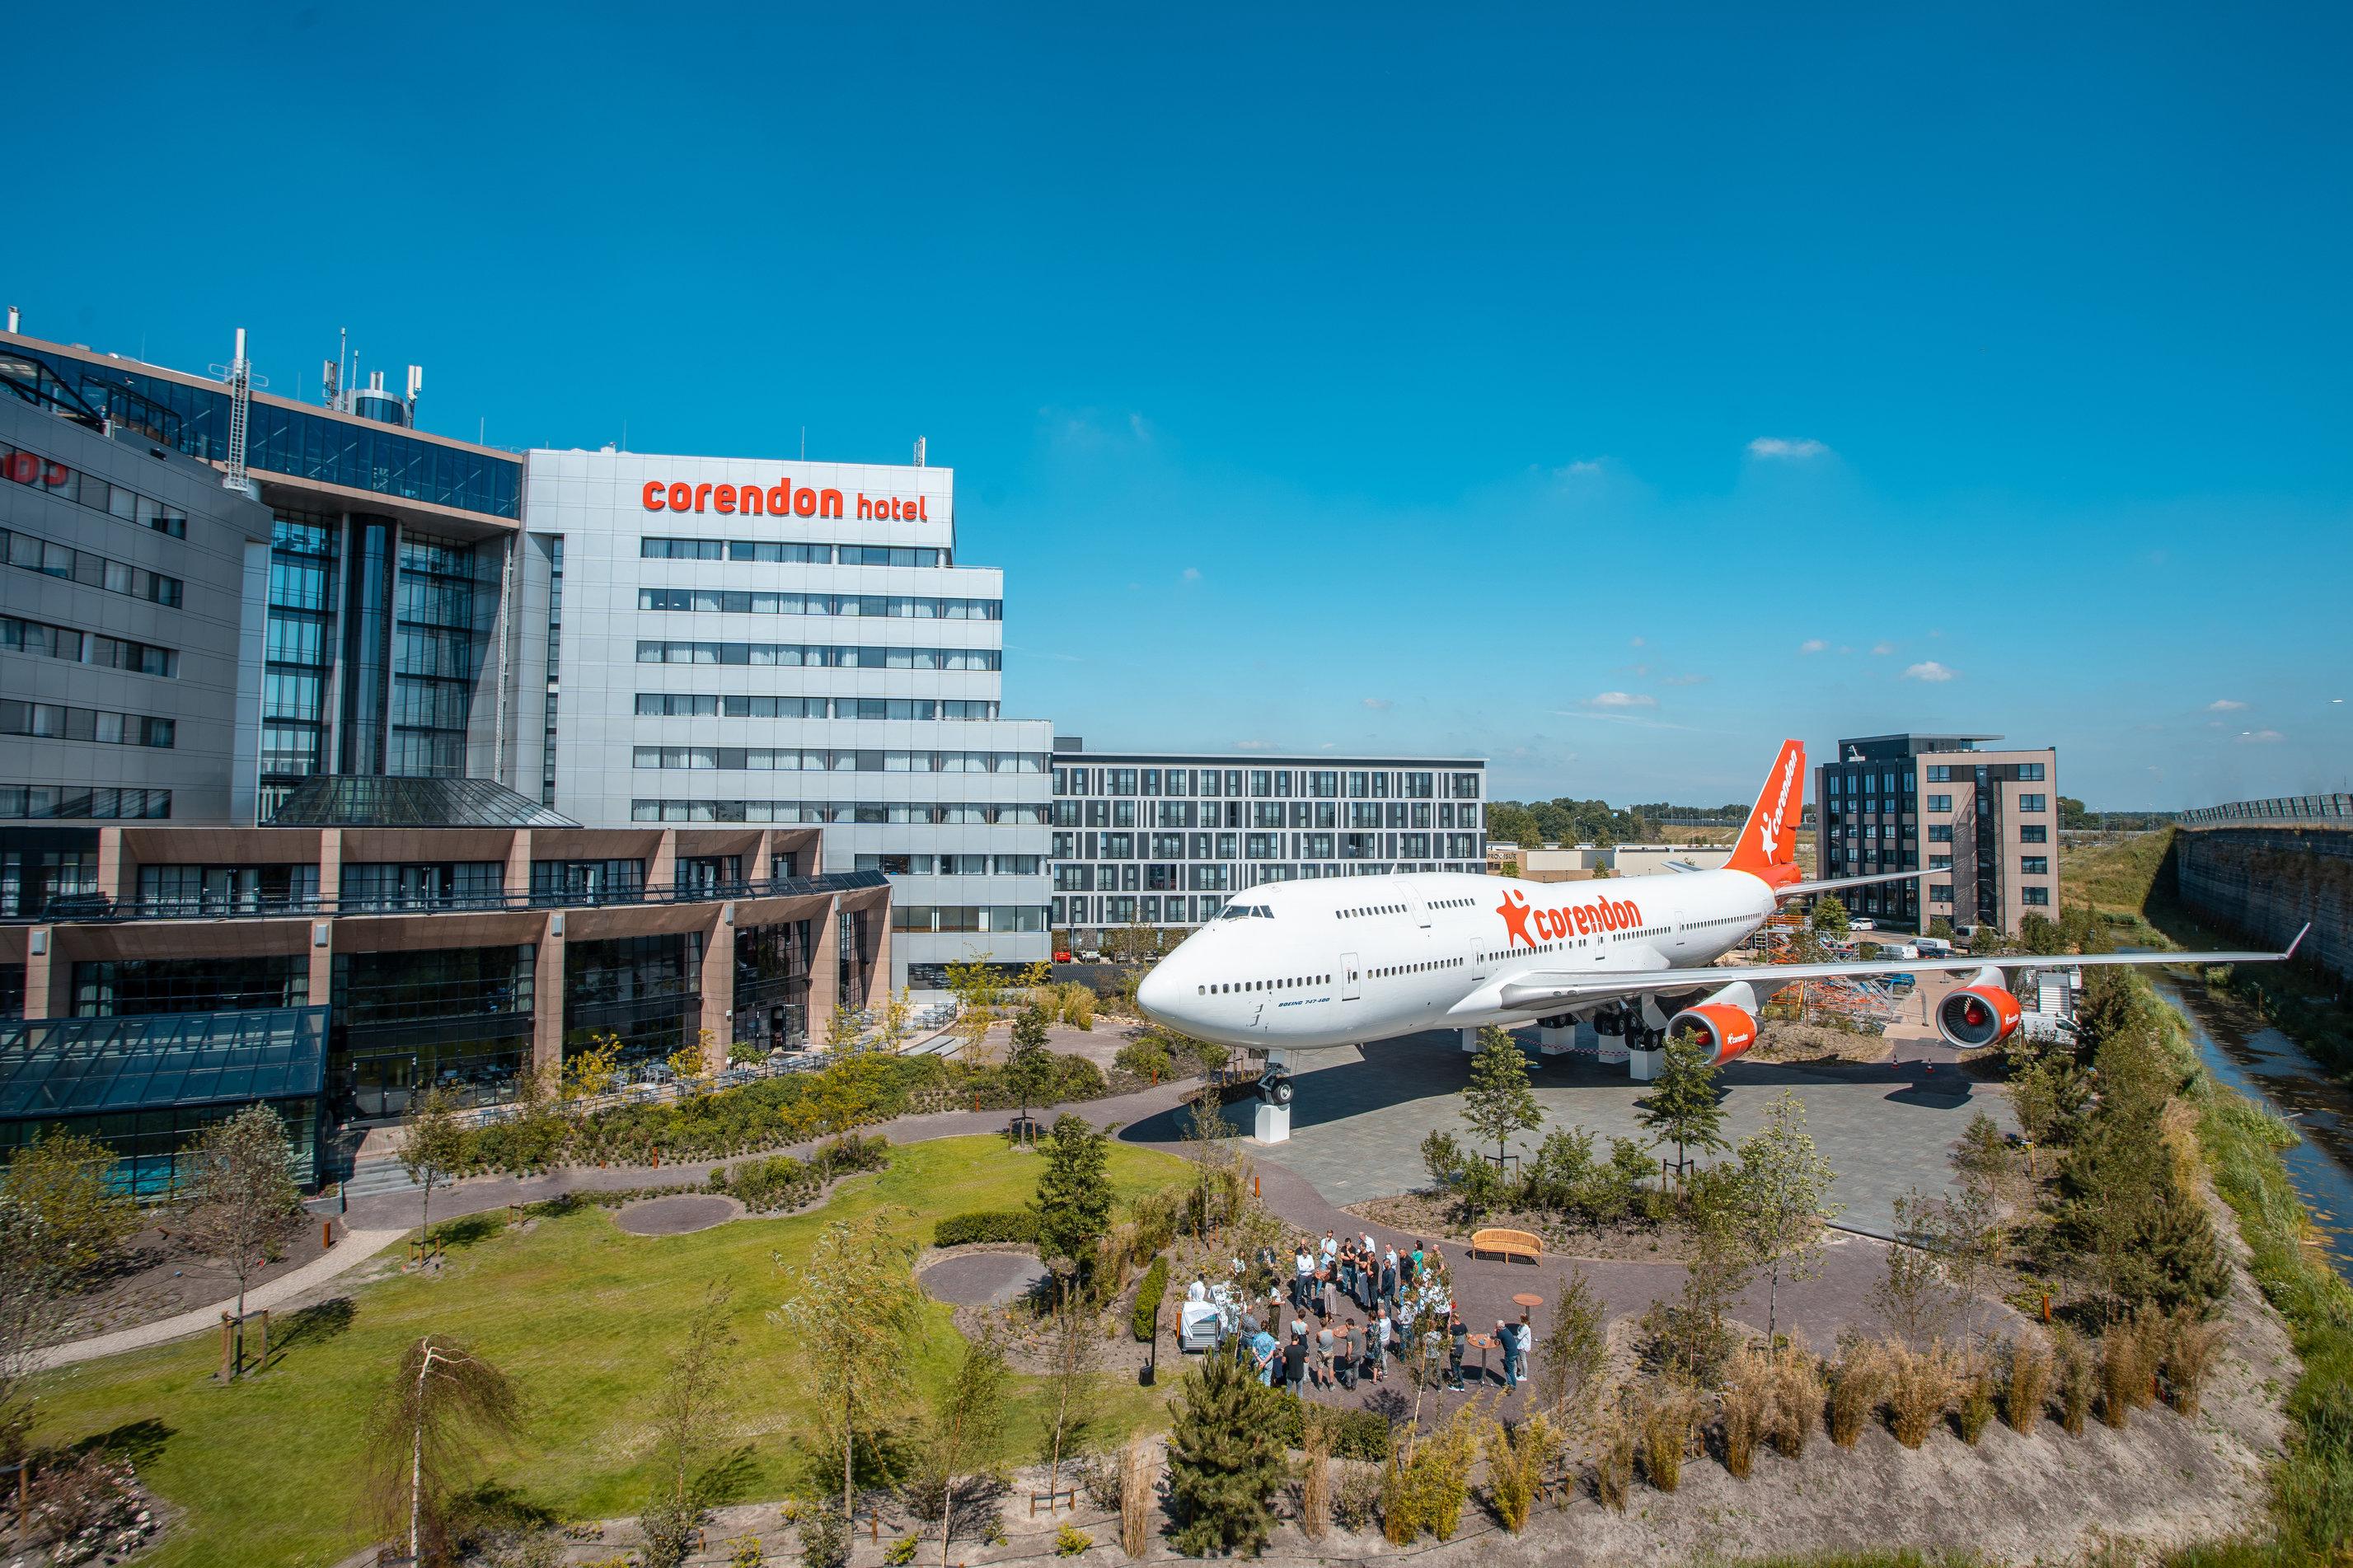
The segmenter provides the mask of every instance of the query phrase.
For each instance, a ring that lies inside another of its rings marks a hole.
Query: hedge
[[[1157,1310],[1166,1296],[1168,1283],[1168,1268],[1165,1258],[1155,1256],[1143,1277],[1136,1294],[1132,1321],[1134,1336],[1139,1342],[1148,1342],[1154,1338]]]
[[[849,1134],[821,1146],[807,1163],[785,1154],[750,1161],[731,1170],[723,1165],[710,1173],[708,1190],[735,1197],[753,1214],[798,1208],[813,1200],[827,1184],[839,1176],[881,1168],[889,1163],[889,1141]]]
[[[1008,1243],[1036,1245],[1039,1237],[1037,1216],[1027,1210],[973,1211],[942,1217],[934,1224],[934,1246],[945,1247],[980,1243]]]
[[[1370,1409],[1322,1407],[1337,1421],[1332,1453],[1335,1458],[1381,1464],[1388,1458],[1392,1445],[1392,1428],[1387,1418]],[[1276,1426],[1281,1439],[1288,1448],[1304,1447],[1305,1401],[1283,1389],[1277,1389],[1281,1403],[1276,1412]]]

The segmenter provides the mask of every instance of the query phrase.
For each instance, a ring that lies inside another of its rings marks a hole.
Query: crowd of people
[[[1445,1368],[1445,1380],[1455,1392],[1466,1392],[1464,1361],[1475,1340],[1454,1299],[1439,1247],[1416,1240],[1406,1253],[1379,1244],[1370,1234],[1343,1238],[1328,1229],[1321,1238],[1301,1237],[1286,1267],[1271,1251],[1260,1254],[1260,1283],[1273,1278],[1261,1308],[1229,1286],[1215,1287],[1198,1277],[1187,1289],[1187,1301],[1237,1303],[1229,1344],[1264,1383],[1303,1396],[1387,1382],[1393,1363],[1409,1362],[1418,1341]],[[1525,1382],[1534,1337],[1527,1311],[1515,1322],[1498,1320],[1486,1347],[1502,1351],[1502,1382],[1507,1393]],[[1237,1285],[1250,1270],[1242,1258],[1229,1265]]]

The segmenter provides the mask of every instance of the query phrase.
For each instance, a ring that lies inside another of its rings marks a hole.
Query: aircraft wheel
[[[1291,1104],[1295,1091],[1290,1074],[1280,1069],[1267,1071],[1259,1081],[1260,1095],[1269,1103],[1279,1107]]]

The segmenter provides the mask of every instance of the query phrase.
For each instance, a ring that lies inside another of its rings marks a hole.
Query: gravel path
[[[684,1235],[711,1228],[743,1215],[746,1211],[737,1200],[721,1195],[681,1194],[677,1196],[649,1199],[629,1204],[617,1211],[613,1219],[619,1229],[633,1235],[653,1237]]]

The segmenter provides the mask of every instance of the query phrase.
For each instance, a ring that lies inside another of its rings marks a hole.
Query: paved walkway
[[[215,1305],[47,1349],[37,1357],[36,1365],[44,1368],[66,1365],[151,1346],[186,1336],[216,1331],[224,1313],[233,1311],[236,1303],[233,1296]],[[362,1264],[403,1237],[406,1229],[353,1229],[318,1258],[282,1276],[259,1285],[247,1294],[248,1312],[274,1308],[295,1299]]]

